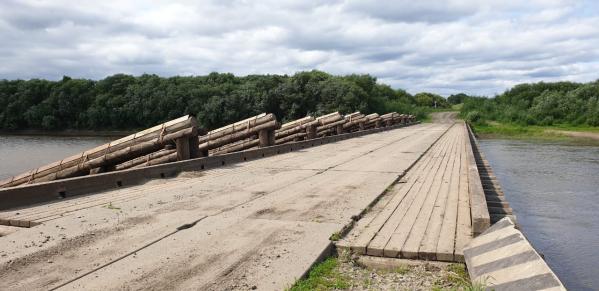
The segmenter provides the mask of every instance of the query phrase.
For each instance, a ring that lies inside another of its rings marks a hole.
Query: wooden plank
[[[396,214],[401,216],[398,220],[397,226],[391,234],[384,248],[384,256],[395,257],[400,255],[403,245],[409,234],[428,193],[433,182],[443,163],[445,155],[448,151],[451,138],[451,132],[448,132],[447,139],[449,144],[445,144],[444,148],[441,150],[444,154],[437,156],[437,153],[433,154],[435,162],[432,168],[428,169],[428,171],[422,174],[422,187],[413,193],[415,199],[409,204],[403,204],[401,213]]]
[[[449,189],[447,204],[437,245],[435,253],[436,255],[436,260],[443,261],[454,261],[454,255],[455,239],[457,226],[457,222],[459,194],[459,186],[461,171],[463,170],[462,165],[463,151],[465,144],[465,140],[463,134],[462,134],[459,145],[457,149],[456,158],[452,172],[452,176]]]
[[[387,247],[389,241],[393,234],[400,225],[405,215],[413,204],[425,183],[427,174],[437,168],[440,161],[436,156],[436,151],[440,151],[445,150],[448,139],[445,139],[439,143],[439,147],[434,151],[432,151],[429,157],[430,161],[427,166],[423,170],[416,174],[415,178],[416,182],[414,186],[410,190],[407,196],[402,203],[392,215],[387,223],[376,236],[368,247],[369,254],[376,252],[380,253],[382,249],[382,255],[388,257],[396,257],[399,253],[399,251],[393,250],[389,250]]]
[[[394,195],[393,199],[391,199],[383,209],[372,221],[356,240],[352,246],[352,250],[358,254],[362,254],[366,253],[366,249],[371,241],[384,225],[404,198],[405,192],[411,188],[418,180],[419,174],[428,167],[432,160],[433,155],[432,153],[440,148],[440,144],[443,144],[445,138],[441,138],[436,144],[432,146],[429,150],[415,166],[408,173],[405,178],[408,182],[400,184],[396,184],[391,191],[403,191],[392,195]],[[380,249],[382,250],[383,245]]]
[[[454,138],[450,146],[449,152],[444,156],[443,161],[432,184],[427,193],[426,197],[414,222],[407,238],[401,250],[401,257],[406,258],[418,258],[418,252],[428,226],[436,201],[438,198],[443,180],[450,174],[449,165],[454,147],[456,147],[455,142],[458,138],[455,138],[455,130],[452,135]]]
[[[432,155],[425,154],[423,158],[408,174],[404,179],[408,181],[407,183],[395,184],[391,190],[393,197],[377,215],[355,241],[352,246],[352,250],[359,254],[365,254],[367,250],[367,247],[371,241],[377,234],[385,224],[397,207],[403,200],[405,195],[409,190],[417,181],[417,173],[423,170],[431,160]]]
[[[413,201],[415,193],[418,192],[422,184],[422,173],[427,172],[434,167],[434,162],[433,155],[429,155],[426,162],[418,171],[414,173],[414,176],[410,177],[409,182],[400,187],[400,192],[395,196],[398,198],[393,200],[393,207],[389,207],[385,209],[384,220],[376,222],[381,223],[377,230],[376,235],[369,240],[366,252],[368,255],[379,256],[386,256],[384,249],[390,237],[401,220],[405,211]]]
[[[469,196],[468,187],[468,164],[466,152],[469,140],[467,138],[462,149],[463,151],[461,158],[461,166],[459,187],[458,200],[458,212],[454,253],[454,261],[463,261],[463,248],[472,238],[471,217]]]
[[[444,175],[441,187],[430,218],[425,234],[420,244],[418,252],[418,258],[425,260],[437,260],[437,246],[441,240],[449,240],[450,236],[445,235],[441,236],[441,232],[444,227],[450,229],[455,233],[455,223],[451,226],[446,223],[444,223],[446,218],[448,218],[447,208],[450,201],[450,187],[459,174],[459,147],[462,143],[462,139],[459,131],[457,131],[457,141],[451,153],[451,158],[449,162],[447,170],[448,172]],[[457,195],[454,200],[457,209]],[[451,241],[453,241],[453,235],[451,235]],[[456,191],[451,194],[456,193],[458,192]],[[453,243],[451,248],[453,249]]]
[[[468,181],[470,198],[470,202],[472,225],[473,234],[476,235],[481,233],[490,226],[490,216],[487,207],[485,195],[482,186],[471,143],[467,141],[466,148],[466,154],[468,158]],[[470,141],[470,137],[467,126],[464,129]]]

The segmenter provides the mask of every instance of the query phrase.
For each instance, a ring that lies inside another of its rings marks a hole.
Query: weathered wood
[[[459,197],[459,185],[462,168],[462,158],[464,154],[464,137],[462,137],[456,152],[456,158],[453,165],[452,173],[445,213],[444,213],[435,254],[436,259],[442,261],[454,261],[455,238],[457,226],[457,221]]]
[[[234,152],[240,151],[253,148],[258,146],[259,144],[259,140],[258,138],[253,136],[247,139],[239,141],[240,142],[232,143],[227,145],[213,150],[213,155],[219,155]]]
[[[277,123],[276,118],[274,114],[266,114],[264,113],[259,115],[210,131],[205,135],[199,136],[200,149],[202,144],[207,144],[215,140],[225,139],[230,136],[236,135],[241,133],[246,132],[252,131],[253,128],[261,126],[265,124],[270,124]],[[253,132],[259,131],[258,129]]]
[[[48,181],[53,180],[53,174],[64,169],[70,168],[77,165],[85,160],[94,159],[105,154],[117,151],[129,147],[138,143],[145,142],[170,133],[176,132],[183,129],[198,126],[194,117],[188,115],[177,119],[158,125],[128,136],[94,148],[53,163],[43,166],[37,168],[28,172],[20,174],[9,179],[0,182],[0,187],[11,187],[30,182],[37,181],[47,176],[43,181]]]
[[[363,254],[367,253],[371,255],[382,256],[385,245],[401,219],[401,215],[405,213],[404,209],[398,207],[407,200],[405,196],[409,191],[415,187],[419,187],[416,183],[423,183],[416,178],[419,174],[430,166],[432,159],[432,155],[426,155],[422,161],[418,163],[416,167],[409,172],[405,178],[408,183],[397,184],[389,191],[393,196],[381,211],[368,225],[356,240],[352,249],[359,254]],[[381,237],[375,238],[379,233]]]
[[[437,260],[437,246],[440,240],[445,240],[448,238],[440,236],[443,227],[444,217],[447,213],[448,200],[451,199],[450,194],[450,186],[453,179],[459,175],[459,158],[457,162],[455,161],[459,154],[459,145],[461,142],[461,138],[456,141],[458,145],[453,147],[447,167],[442,180],[440,189],[427,224],[426,229],[418,250],[418,258],[426,260]],[[451,228],[455,233],[455,226]],[[458,165],[458,170],[456,170],[455,165]]]
[[[191,155],[190,154],[190,145],[189,138],[187,137],[182,137],[175,140],[177,156],[178,161],[186,160],[190,159]]]
[[[332,112],[334,113],[327,114],[316,118],[316,120],[320,126],[326,125],[331,123],[336,122],[344,118],[343,117],[339,112]]]
[[[178,160],[178,156],[176,152],[154,159],[148,160],[147,162],[137,165],[131,168],[140,168],[150,166],[167,163],[174,162]]]
[[[449,147],[450,148],[447,154],[442,157],[442,162],[433,179],[432,183],[427,183],[431,187],[419,196],[425,196],[421,203],[418,203],[420,210],[413,221],[409,235],[405,241],[401,249],[401,256],[404,258],[418,258],[418,251],[426,231],[436,200],[440,193],[441,184],[449,171],[447,170],[451,157],[451,153],[455,145],[455,137],[452,136],[452,141]]]
[[[120,164],[116,165],[115,169],[118,170],[122,170],[134,167],[135,166],[148,162],[150,160],[156,159],[169,154],[176,153],[176,149],[164,149],[159,151],[158,151],[145,156],[139,157]]]
[[[271,131],[273,130],[263,129],[258,132],[259,140],[259,146],[261,147],[265,147],[273,145],[274,143],[275,142],[271,143],[271,137],[270,139]]]
[[[484,192],[479,175],[470,139],[471,139],[468,126],[467,125],[464,129],[469,140],[466,145],[466,153],[468,161],[468,180],[470,199],[470,204],[472,224],[472,231],[475,236],[483,232],[490,226],[490,216],[488,210]]]
[[[443,164],[443,158],[449,150],[450,138],[444,138],[437,144],[440,145],[430,152],[431,163],[427,168],[416,177],[417,183],[410,191],[407,197],[398,208],[398,209],[389,220],[394,222],[383,234],[386,244],[383,245],[384,249],[384,255],[395,257],[403,256],[403,247],[411,233],[412,228],[417,219],[419,213],[433,183],[437,178],[438,173]]]
[[[338,126],[341,125],[341,126],[347,121],[343,119],[333,122],[317,127],[317,132],[320,132],[332,129],[334,129]]]
[[[283,144],[294,141],[301,140],[308,135],[304,132],[300,132],[298,133],[284,137],[285,138],[277,139],[275,142],[275,144],[280,145],[278,144]]]
[[[137,157],[145,155],[163,148],[166,143],[172,142],[178,138],[184,137],[188,137],[192,134],[193,130],[192,128],[187,128],[177,132],[158,137],[153,140],[140,143],[134,145],[117,151],[111,152],[106,151],[106,154],[97,158],[85,161],[72,167],[67,168],[46,176],[32,180],[34,182],[40,182],[79,176],[88,174],[91,169],[99,167],[115,165]]]
[[[273,120],[268,122],[252,127],[242,131],[235,132],[231,134],[223,136],[219,138],[211,140],[207,140],[206,142],[200,144],[199,147],[200,151],[202,151],[214,149],[224,145],[230,143],[245,139],[253,135],[257,134],[262,130],[273,130],[279,127],[281,125],[275,120]],[[205,138],[201,140],[206,140]]]
[[[317,135],[316,126],[314,125],[312,126],[308,126],[306,129],[306,139],[313,139],[317,137]]]

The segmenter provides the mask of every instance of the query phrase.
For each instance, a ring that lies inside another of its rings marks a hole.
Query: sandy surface
[[[330,245],[329,237],[359,214],[406,170],[450,126],[445,124],[426,124],[379,133],[249,162],[201,172],[187,172],[174,179],[156,180],[143,185],[79,197],[55,203],[0,213],[3,216],[43,222],[33,228],[4,231],[0,239],[0,289],[23,290],[62,288],[66,290],[165,289],[222,290],[241,289],[280,290],[294,283]]]
[[[591,139],[595,140],[599,140],[599,133],[593,132],[580,132],[576,131],[556,130],[545,130],[548,132],[552,133],[556,133],[572,137],[579,138]]]

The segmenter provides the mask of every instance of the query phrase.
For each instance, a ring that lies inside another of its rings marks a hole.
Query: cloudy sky
[[[0,5],[0,79],[33,78],[59,79],[64,76],[98,79],[115,73],[173,75],[202,75],[211,72],[229,72],[240,75],[269,73],[288,74],[303,70],[319,69],[335,74],[368,73],[396,88],[404,88],[410,92],[431,91],[446,95],[459,92],[491,95],[501,92],[517,83],[556,80],[589,81],[599,79],[599,4],[593,0],[477,0],[315,1],[298,0],[236,1],[131,1],[1,0]]]

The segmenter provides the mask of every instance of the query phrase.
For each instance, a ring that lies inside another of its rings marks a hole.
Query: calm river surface
[[[47,136],[0,136],[0,180],[2,180],[43,165],[53,162],[94,147],[108,142],[116,138],[104,137],[69,137]]]
[[[524,233],[538,251],[545,255],[545,259],[569,290],[599,290],[599,147],[593,146],[570,145],[561,143],[503,140],[480,140],[481,146],[499,181]]]

